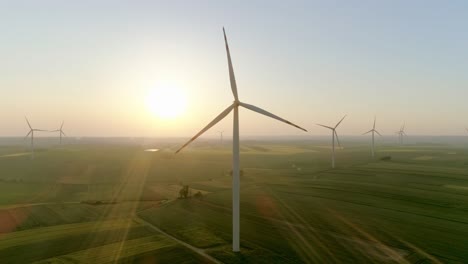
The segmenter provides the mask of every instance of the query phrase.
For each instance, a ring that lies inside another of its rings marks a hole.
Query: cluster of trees
[[[181,190],[179,192],[179,198],[182,199],[187,199],[189,196],[189,186],[187,185],[183,185]]]
[[[192,197],[191,192],[191,191],[188,185],[183,185],[180,191],[179,192],[179,199],[186,199]],[[193,195],[194,198],[201,199],[203,196],[203,194],[199,191]]]
[[[179,183],[182,187],[179,191],[179,199],[187,199],[191,197],[198,198],[196,199],[201,199],[203,198],[203,194],[199,191],[197,191],[193,196],[191,193],[191,189],[190,191],[189,185],[183,185],[182,182],[179,182]],[[243,177],[244,175],[244,170],[240,170],[240,176]],[[229,173],[231,176],[232,178],[233,171],[231,170],[230,169]],[[212,181],[213,179],[211,178],[208,180]]]

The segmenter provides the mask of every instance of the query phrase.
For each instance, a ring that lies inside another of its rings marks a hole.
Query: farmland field
[[[24,147],[11,145],[0,148],[0,258],[3,263],[291,263],[466,263],[468,259],[468,148],[464,142],[458,144],[410,144],[403,146],[379,144],[376,158],[372,160],[367,143],[356,141],[337,151],[337,169],[330,169],[330,150],[326,141],[261,141],[247,140],[241,146],[241,254],[231,253],[231,155],[229,143],[222,147],[210,141],[200,142],[178,155],[173,152],[180,144],[156,144],[157,152],[145,152],[143,146],[136,144],[73,144],[61,146],[42,146],[33,161]],[[189,199],[177,199],[182,185],[190,186]]]

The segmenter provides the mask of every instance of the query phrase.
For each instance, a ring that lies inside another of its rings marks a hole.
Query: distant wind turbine
[[[59,132],[60,142],[60,146],[62,143],[62,135],[65,136],[67,135],[63,132],[64,121],[62,121],[62,123],[59,129],[51,131],[49,132]]]
[[[218,131],[218,132],[220,135],[220,143],[222,146],[223,142],[223,135],[224,131]]]
[[[31,150],[32,154],[31,158],[34,159],[34,132],[37,131],[48,131],[46,130],[36,129],[32,128],[31,124],[30,123],[27,118],[26,116],[25,118],[27,123],[30,129],[30,130],[26,136],[25,135],[25,140],[30,134],[31,136]]]
[[[318,125],[329,129],[332,130],[332,168],[335,168],[335,136],[336,138],[336,139],[340,148],[341,148],[341,145],[337,134],[336,129],[345,118],[348,115],[346,115],[333,127],[327,126],[320,124],[316,124]]]
[[[224,28],[223,29],[226,50],[231,89],[234,97],[234,102],[223,111],[212,121],[180,148],[175,152],[177,153],[201,135],[228,115],[232,111],[234,112],[233,117],[233,159],[232,188],[233,218],[232,222],[233,226],[232,230],[233,234],[232,249],[235,253],[240,251],[240,211],[239,205],[240,201],[240,169],[239,164],[240,160],[239,133],[239,106],[241,106],[255,112],[272,118],[293,126],[302,130],[308,131],[303,128],[296,125],[284,119],[253,105],[247,104],[239,101],[237,87],[233,68],[226,34]]]
[[[375,139],[374,135],[376,132],[379,136],[383,136],[375,129],[376,123],[376,117],[374,117],[374,121],[373,128],[367,132],[366,132],[362,134],[365,135],[372,132],[372,142],[371,153],[373,159],[375,156]]]
[[[396,132],[397,135],[398,133],[399,140],[399,144],[402,145],[403,145],[403,136],[404,136],[408,135],[404,132],[405,127],[405,123],[403,123],[403,124],[399,131]]]

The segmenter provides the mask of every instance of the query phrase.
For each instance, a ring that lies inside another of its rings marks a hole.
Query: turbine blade
[[[177,153],[181,151],[181,150],[197,138],[209,129],[220,121],[230,113],[234,107],[234,104],[232,104],[222,112],[212,121],[186,143],[175,152]]]
[[[229,72],[231,88],[233,95],[236,101],[238,101],[238,95],[236,82],[233,67],[230,52],[226,35],[224,27],[223,26],[223,31],[225,42],[226,49],[227,55]]]
[[[375,129],[376,121],[376,117],[374,117],[374,120],[373,129]]]
[[[61,133],[65,136],[66,136],[65,131],[64,133],[61,129]]]
[[[64,123],[64,121],[62,121],[62,123],[60,127],[60,130],[62,130]]]
[[[329,126],[327,126],[320,124],[316,124],[316,125],[324,127],[329,129],[333,130],[335,129]]]
[[[339,147],[342,148],[341,144],[340,143],[338,135],[335,129],[333,132],[333,134],[334,132],[337,140],[337,142]]]
[[[301,127],[273,114],[267,111],[255,106],[248,104],[240,102],[240,105],[250,110],[264,115],[280,121],[295,127],[304,131],[307,132],[307,130]]]
[[[49,130],[35,129],[32,130],[37,131],[42,131],[51,132]]]
[[[32,128],[26,116],[25,117],[26,121],[28,125],[30,128],[31,130]]]
[[[369,130],[369,131],[362,134],[363,135],[365,135],[373,131],[373,129]]]
[[[26,139],[32,132],[32,130],[28,131],[30,132],[23,138]]]
[[[377,130],[373,130],[380,136],[382,136]]]
[[[342,121],[344,120],[347,115],[346,115],[336,124],[335,128],[339,126]]]

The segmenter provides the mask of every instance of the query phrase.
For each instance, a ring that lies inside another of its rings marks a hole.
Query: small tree
[[[198,199],[202,199],[203,198],[203,194],[199,191],[196,193],[195,193],[194,197]]]
[[[391,156],[385,156],[380,159],[383,161],[390,161],[391,160]]]
[[[184,185],[180,191],[179,192],[179,198],[182,199],[186,199],[189,195],[189,187],[188,185]]]

